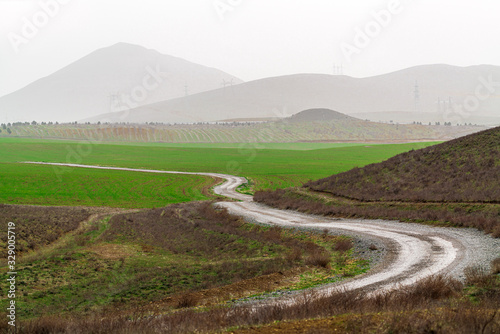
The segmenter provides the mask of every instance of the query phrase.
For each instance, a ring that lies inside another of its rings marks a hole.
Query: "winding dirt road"
[[[468,266],[484,264],[499,256],[500,240],[489,237],[474,229],[441,228],[424,225],[377,220],[334,219],[275,209],[253,202],[252,197],[237,192],[235,188],[248,181],[243,177],[214,173],[181,172],[81,165],[74,164],[54,163],[26,162],[27,163],[98,169],[153,173],[200,175],[225,179],[227,181],[213,188],[215,193],[241,202],[218,202],[218,206],[227,208],[229,212],[257,222],[289,227],[311,228],[349,235],[383,244],[385,249],[385,259],[367,273],[341,283],[320,288],[321,295],[340,289],[350,290],[361,289],[369,293],[412,284],[433,274],[449,274],[459,278],[463,275],[463,269]]]

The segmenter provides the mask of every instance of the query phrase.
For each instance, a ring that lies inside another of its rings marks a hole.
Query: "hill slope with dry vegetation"
[[[434,146],[401,154],[381,163],[369,165],[363,168],[358,168],[305,184],[312,190],[330,193],[337,196],[366,201],[469,202],[500,203],[500,128],[494,128]]]

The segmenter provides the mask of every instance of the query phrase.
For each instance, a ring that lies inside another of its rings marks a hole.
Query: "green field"
[[[162,175],[128,172],[91,170],[19,164],[24,161],[35,161],[67,163],[196,172],[214,172],[245,176],[252,182],[251,190],[281,188],[300,185],[306,181],[320,178],[375,162],[379,162],[402,152],[425,147],[436,143],[419,143],[374,145],[309,143],[289,144],[213,144],[208,145],[192,144],[107,144],[72,141],[59,141],[0,138],[0,199],[1,203],[20,204],[110,206],[117,207],[156,207],[170,203],[206,199],[202,191],[212,182],[211,178],[177,175]]]
[[[210,178],[199,176],[146,174],[117,171],[95,170],[91,171],[79,168],[58,167],[39,165],[25,165],[9,163],[0,163],[0,203],[16,204],[84,206],[101,206],[131,208],[142,208],[159,207],[172,203],[185,202],[195,200],[205,200],[211,198],[202,194],[203,187],[208,190],[214,180]],[[59,174],[63,179],[58,179]]]

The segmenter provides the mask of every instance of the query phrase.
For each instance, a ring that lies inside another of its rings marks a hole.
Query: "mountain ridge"
[[[166,100],[185,95],[187,89],[195,93],[220,88],[222,80],[237,83],[244,82],[236,77],[219,70],[190,62],[181,58],[162,54],[155,50],[127,43],[118,43],[111,46],[99,49],[62,68],[51,74],[35,81],[18,90],[0,98],[0,109],[6,114],[16,115],[18,121],[42,120],[47,121],[73,121],[111,111],[125,110],[145,104]]]
[[[491,94],[470,114],[461,114],[454,110],[455,105],[463,106],[467,98],[474,95],[483,78],[500,78],[500,67],[491,65],[464,67],[458,67],[450,65],[423,65],[373,77],[359,78],[321,74],[295,74],[256,80],[240,84],[166,101],[162,101],[136,108],[120,113],[110,113],[83,120],[93,122],[101,121],[152,122],[186,123],[201,122],[213,122],[225,119],[252,118],[287,117],[303,110],[314,108],[325,108],[339,111],[346,114],[384,112],[415,112],[415,88],[417,83],[420,97],[419,113],[426,114],[437,113],[440,122],[471,123],[477,115],[496,116],[500,103],[495,94]]]

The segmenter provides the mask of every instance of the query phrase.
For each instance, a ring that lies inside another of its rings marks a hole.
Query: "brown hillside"
[[[363,168],[358,168],[306,184],[312,190],[325,192],[344,197],[366,201],[419,201],[426,202],[431,201],[500,203],[500,128],[494,128],[424,149],[401,154],[381,163],[369,165]]]

